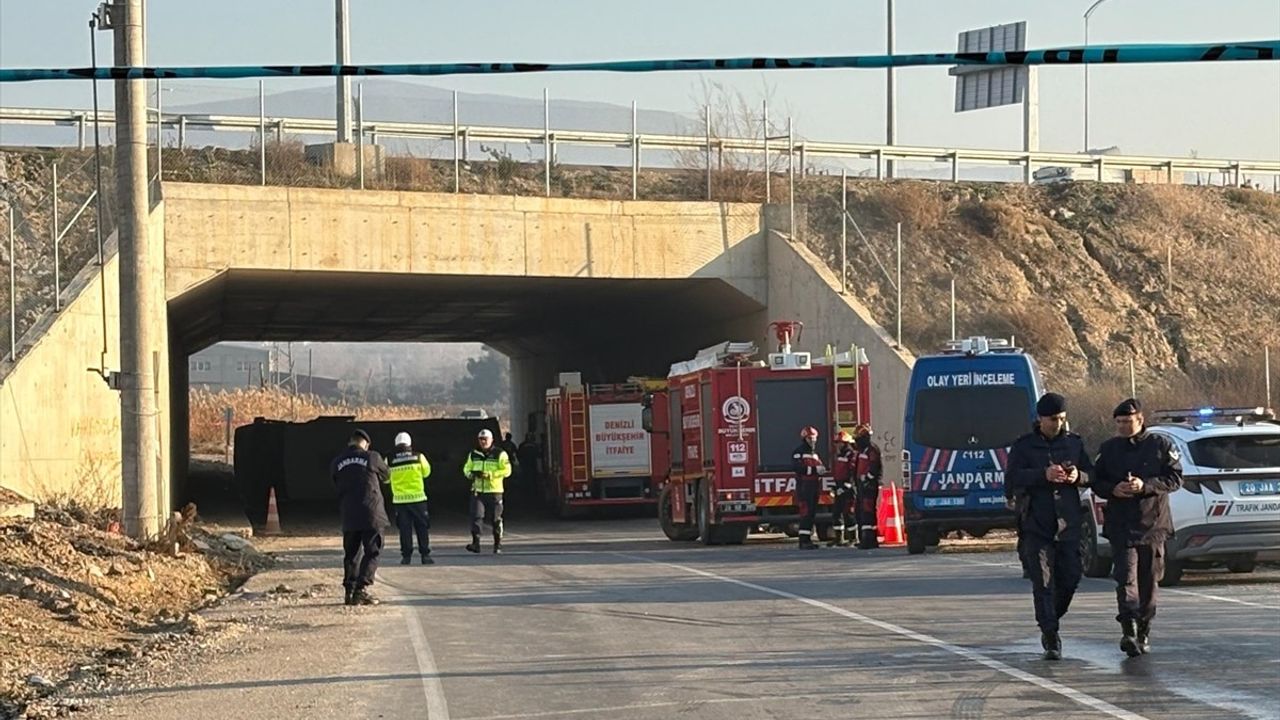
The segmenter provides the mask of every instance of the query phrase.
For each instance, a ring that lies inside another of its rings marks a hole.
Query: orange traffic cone
[[[263,535],[278,535],[282,533],[274,487],[271,487],[269,493],[266,522],[262,532]]]
[[[902,489],[893,485],[880,488],[880,496],[877,509],[877,522],[881,537],[881,545],[901,545],[905,543],[902,525],[902,516],[901,511],[903,499]]]

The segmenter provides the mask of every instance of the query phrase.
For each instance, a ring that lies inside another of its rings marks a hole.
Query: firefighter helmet
[[[865,423],[857,425],[854,429],[854,436],[864,436],[870,437],[873,433],[871,426]]]
[[[844,443],[849,443],[853,441],[853,436],[847,431],[842,430],[838,433],[837,437],[837,441]]]
[[[816,438],[819,436],[819,432],[816,427],[811,426],[807,426],[802,429],[800,434],[802,438],[812,437]]]

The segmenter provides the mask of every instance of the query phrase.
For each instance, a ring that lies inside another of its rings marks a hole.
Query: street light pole
[[[1089,139],[1089,63],[1084,63],[1084,115],[1083,119],[1084,131],[1084,152],[1088,153],[1090,148]],[[1086,11],[1083,16],[1084,24],[1084,43],[1087,47],[1089,43],[1089,20],[1092,14],[1105,0],[1095,0]]]
[[[352,139],[351,132],[351,77],[341,75],[337,77],[336,139],[337,143],[350,143]],[[336,59],[338,65],[350,65],[349,6],[349,0],[335,0],[336,28]]]
[[[890,66],[886,70],[886,144],[892,146],[896,144],[896,80],[894,67]],[[894,6],[894,0],[887,0],[887,20],[886,24],[887,40],[887,51],[890,56],[894,54],[895,19]],[[886,174],[889,179],[894,177],[894,164],[891,160],[887,165]]]

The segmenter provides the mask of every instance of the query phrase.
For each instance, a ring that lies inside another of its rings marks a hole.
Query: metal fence
[[[607,170],[615,176],[607,188],[614,197],[773,201],[775,186],[796,175],[848,173],[855,178],[906,177],[952,181],[975,180],[1032,182],[1037,170],[1051,168],[1058,179],[1207,184],[1254,187],[1280,192],[1280,162],[1187,157],[1164,157],[882,145],[811,140],[798,137],[792,118],[771,118],[766,103],[728,124],[710,105],[702,109],[702,117],[670,132],[642,132],[634,102],[629,127],[606,130],[556,129],[551,119],[558,107],[544,91],[540,128],[461,123],[466,108],[454,92],[450,117],[434,122],[367,118],[364,99],[380,92],[377,83],[356,88],[354,146],[345,164],[319,148],[337,137],[334,119],[271,115],[264,84],[259,83],[256,114],[213,114],[165,111],[161,102],[165,89],[155,80],[150,116],[157,149],[155,167],[165,179],[219,180],[203,165],[222,163],[226,182],[274,184],[308,184],[463,192],[509,192],[555,196],[598,196],[606,190],[581,181],[581,175]],[[0,123],[74,128],[74,144],[84,149],[93,120],[92,111],[0,107]],[[723,176],[767,172],[768,180],[721,182]],[[673,172],[683,173],[681,181],[652,179]],[[734,192],[749,184],[757,193],[751,198]],[[114,122],[114,113],[102,112],[103,123]],[[166,168],[165,151],[178,151]],[[738,134],[726,134],[729,124]]]
[[[115,214],[112,147],[105,147],[102,156],[102,197],[100,203],[97,161],[92,150],[47,150],[22,154],[0,153],[0,249],[6,270],[0,278],[0,303],[5,307],[0,322],[0,339],[4,344],[0,357],[12,363],[22,351],[22,339],[45,315],[62,311],[70,285],[88,265],[104,259],[105,239],[114,230]]]

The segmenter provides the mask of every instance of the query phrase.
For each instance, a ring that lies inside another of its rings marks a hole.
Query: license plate
[[[1270,480],[1266,481],[1240,481],[1239,486],[1239,493],[1244,496],[1269,495],[1273,495],[1280,494],[1280,480]]]
[[[953,507],[964,506],[965,502],[965,498],[961,497],[936,497],[932,498],[924,498],[924,507]]]

